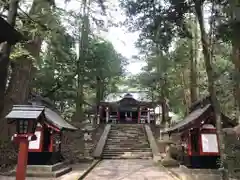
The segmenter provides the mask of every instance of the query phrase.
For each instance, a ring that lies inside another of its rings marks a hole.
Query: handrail
[[[93,157],[97,158],[101,158],[102,153],[107,139],[108,137],[109,132],[111,128],[111,125],[109,124],[108,123],[105,127],[104,131],[101,136],[94,151],[93,156]]]

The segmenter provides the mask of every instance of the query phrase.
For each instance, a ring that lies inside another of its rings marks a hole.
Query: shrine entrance
[[[154,123],[154,119],[152,118],[151,120],[150,112],[150,108],[154,108],[155,104],[153,102],[141,101],[134,99],[132,95],[128,93],[126,94],[125,94],[123,98],[118,101],[110,102],[105,101],[101,102],[100,103],[98,107],[98,115],[99,119],[98,122],[101,123],[128,123],[132,124],[143,123]]]
[[[138,111],[120,111],[120,123],[138,123]]]

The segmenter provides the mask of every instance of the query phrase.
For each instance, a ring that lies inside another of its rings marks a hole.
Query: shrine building
[[[5,117],[8,119],[8,123],[12,125],[12,120],[17,119],[38,119],[39,123],[37,125],[36,129],[35,134],[37,138],[33,141],[30,141],[29,145],[28,154],[28,165],[46,165],[46,164],[50,165],[55,164],[64,160],[64,159],[61,153],[61,149],[63,134],[64,131],[76,131],[77,129],[62,118],[60,114],[54,107],[49,100],[40,96],[32,94],[27,105],[14,105],[10,113]]]
[[[170,138],[175,136],[181,142],[182,148],[182,155],[183,153],[182,162],[183,164],[189,167],[196,168],[218,168],[219,163],[218,162],[220,157],[219,148],[219,143],[217,135],[216,126],[216,120],[213,107],[211,103],[210,97],[209,96],[193,104],[190,108],[190,112],[185,118],[169,128],[163,131],[162,130],[162,134],[168,134]],[[226,116],[222,112],[221,116],[222,122],[222,128],[231,128],[236,126],[236,122],[235,122]]]
[[[153,115],[154,108],[156,107],[156,103],[155,103],[148,99],[146,93],[138,92],[140,93],[125,93],[109,94],[104,101],[101,101],[98,107],[99,124],[100,123],[155,123],[154,120],[155,119]]]

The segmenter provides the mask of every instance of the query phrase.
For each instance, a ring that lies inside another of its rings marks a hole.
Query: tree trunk
[[[190,95],[189,97],[190,92],[189,94],[189,89],[186,82],[186,68],[181,74],[181,79],[183,88],[184,100],[185,110],[186,108],[185,113],[185,115],[189,114],[190,100]]]
[[[4,102],[5,105],[1,114],[3,118],[9,111],[14,104],[24,104],[27,102],[30,90],[30,85],[33,79],[34,69],[31,56],[23,55],[11,62],[12,72],[10,80],[8,87],[6,91]],[[34,37],[33,40],[29,41],[24,46],[26,50],[30,53],[30,55],[37,59],[39,56],[43,39],[44,38],[38,37]],[[39,13],[42,8],[49,10],[50,10],[50,3],[46,0],[44,1],[34,0],[30,11],[30,15],[34,15],[35,13]],[[10,132],[11,133],[10,127],[8,128],[4,128],[6,132],[2,132],[2,134],[7,134],[6,131]],[[25,36],[30,38],[30,34],[25,34]]]
[[[240,115],[240,37],[239,33],[240,27],[240,17],[237,17],[237,12],[234,12],[240,10],[240,8],[238,9],[236,8],[237,4],[231,4],[233,10],[236,10],[234,11],[233,11],[232,17],[235,17],[235,19],[232,18],[234,23],[233,24],[233,31],[232,48],[232,61],[235,67],[235,79],[234,77],[235,83],[235,98],[237,102],[238,106],[238,115]]]
[[[10,81],[5,98],[7,99],[5,101],[6,107],[2,113],[3,117],[6,114],[13,104],[12,103],[20,104],[24,104],[27,100],[29,94],[30,86],[31,83],[33,79],[33,68],[34,70],[32,59],[30,56],[22,55],[12,62],[12,72]],[[27,42],[24,46],[26,50],[30,53],[30,55],[37,59],[39,56],[40,51],[43,40],[43,38],[37,36],[32,38],[32,40]],[[46,0],[42,1],[43,0],[34,0],[30,11],[30,16],[35,15],[40,15],[41,9],[47,10],[49,12],[51,11],[50,6],[51,5],[50,1]],[[43,13],[43,20],[40,21],[44,23],[47,19]],[[23,34],[30,39],[31,38],[30,34]]]
[[[234,80],[235,84],[235,89],[234,87],[235,92],[234,96],[238,106],[238,111],[240,111],[240,48],[237,44],[233,43],[232,52],[232,57],[235,68],[235,76]]]
[[[0,119],[2,122],[0,126],[0,137],[1,139],[5,139],[8,138],[8,134],[7,121],[3,118],[6,117],[2,114],[4,110],[5,96],[6,85],[8,76],[9,60],[9,56],[11,51],[11,47],[10,44],[7,43],[3,45],[2,52],[0,55]],[[17,10],[19,2],[19,0],[10,0],[9,5],[9,10],[7,20],[7,21],[13,28],[15,25],[15,23],[17,14]]]
[[[101,93],[102,95],[101,90],[102,92],[101,87],[101,80],[98,76],[97,78],[96,89],[96,104],[99,106],[101,99]]]
[[[2,112],[4,108],[4,95],[5,97],[6,84],[8,76],[9,58],[10,53],[11,49],[11,47],[8,43],[3,46],[3,51],[0,56],[0,97],[1,101],[0,102],[0,120],[1,118]],[[19,5],[19,0],[10,0],[9,5],[9,10],[7,20],[7,21],[13,28],[15,25],[15,24],[17,13],[18,3]]]
[[[196,43],[197,39],[197,33],[195,29],[197,29],[197,27],[192,27],[193,35],[193,39],[191,41],[191,48],[190,52],[191,56],[190,61],[190,89],[191,103],[194,103],[198,98],[198,93],[197,76],[197,66],[196,68],[197,60],[197,55],[198,57],[197,50],[197,44],[199,43]]]
[[[83,109],[84,99],[83,87],[84,83],[84,64],[85,58],[87,51],[89,26],[88,25],[88,12],[86,12],[87,6],[87,0],[84,0],[82,6],[83,4],[82,11],[82,18],[83,16],[82,22],[79,23],[79,33],[80,31],[79,38],[79,58],[77,64],[77,72],[78,76],[77,85],[78,86],[76,104],[76,109],[75,120],[81,121],[84,119],[82,119],[84,115]]]
[[[200,28],[201,35],[201,39],[203,52],[205,64],[208,80],[208,90],[211,97],[212,105],[214,110],[216,122],[217,133],[219,141],[220,149],[221,167],[225,168],[224,167],[224,160],[225,162],[224,155],[224,143],[223,136],[222,132],[221,115],[220,105],[217,99],[216,92],[216,90],[214,82],[214,73],[211,60],[209,46],[209,40],[206,33],[204,25],[202,9],[202,1],[198,0],[196,0],[195,3],[195,9],[199,24]],[[226,175],[225,171],[223,171],[223,180],[229,179],[228,178]]]

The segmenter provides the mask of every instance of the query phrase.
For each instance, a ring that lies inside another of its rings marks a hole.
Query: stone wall
[[[228,169],[230,176],[232,176],[235,178],[240,179],[240,141],[238,137],[234,134],[225,134],[224,138],[225,140],[225,149],[226,159],[225,164]]]
[[[100,124],[95,130],[91,132],[92,140],[86,142],[85,145],[86,145],[85,147],[85,151],[86,155],[91,156],[92,156],[92,154],[94,150],[95,149],[98,142],[104,130],[105,126],[105,124]]]
[[[151,124],[149,125],[150,127],[152,132],[154,137],[155,137],[156,140],[158,140],[160,136],[160,131],[161,127],[158,125]]]
[[[105,125],[100,125],[94,128],[90,131],[90,139],[89,139],[86,141],[84,141],[84,132],[82,131],[83,127],[81,127],[81,125],[76,124],[72,124],[76,127],[80,129],[74,132],[65,132],[63,137],[62,140],[62,151],[63,157],[73,163],[85,160],[91,158],[92,153],[104,129]]]
[[[15,144],[11,141],[0,141],[0,172],[5,172],[12,169],[16,164],[17,160],[17,148],[16,144]]]

